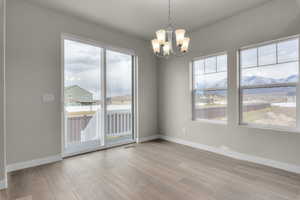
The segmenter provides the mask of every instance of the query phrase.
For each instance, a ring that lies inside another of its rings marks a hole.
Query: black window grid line
[[[255,66],[251,66],[243,67],[241,64],[240,68],[242,69],[255,68],[264,67],[268,67],[276,65],[286,64],[299,62],[299,58],[298,60],[295,60],[283,62],[279,62],[271,64],[261,65]]]
[[[278,64],[278,45],[276,42],[275,47],[275,63],[266,64],[262,65],[260,63],[260,57],[261,57],[259,53],[259,49],[263,47],[266,47],[264,46],[258,47],[257,50],[257,66],[262,66],[271,65]],[[268,44],[270,45],[266,45],[266,46],[270,46],[275,44]]]
[[[218,60],[217,58],[221,56],[226,56],[227,58],[227,54],[222,54],[220,55],[208,57],[193,61],[193,62],[198,61],[203,61],[203,65],[204,71],[203,69],[204,73],[202,74],[209,74],[221,72],[227,72],[227,70],[225,71],[221,70],[223,71],[218,71]],[[215,72],[205,72],[206,70],[206,60],[210,58],[214,58],[216,63],[215,68]],[[228,66],[226,62],[226,64],[226,69]]]
[[[207,73],[206,70],[206,63],[207,59],[209,59],[214,58],[216,64],[215,65],[215,72],[208,72],[209,73],[213,73],[217,72],[217,57],[215,56],[213,57],[209,57],[205,59],[204,60],[204,73]]]
[[[200,74],[194,74],[194,76],[202,76],[214,74],[223,73],[228,71],[226,70],[227,71],[222,71],[212,72]]]
[[[278,58],[278,43],[276,43],[276,63],[278,64],[279,59]],[[298,51],[299,51],[299,50],[298,49]]]
[[[258,48],[266,46],[273,44],[277,44],[277,45],[281,43],[284,43],[290,41],[297,40],[298,49],[300,46],[299,47],[298,43],[299,45],[300,35],[295,35],[297,36],[293,36],[289,38],[285,38],[277,40],[272,40],[274,41],[267,42],[260,44],[255,45],[254,43],[254,45],[250,45],[247,47],[242,47],[241,46],[240,51],[242,51]]]
[[[245,68],[250,68],[261,67],[265,67],[275,65],[282,64],[286,64],[299,61],[299,45],[298,47],[298,51],[297,55],[298,59],[282,62],[279,62],[279,55],[278,44],[286,41],[280,41],[282,42],[272,43],[267,45],[250,48],[252,49],[256,49],[256,58],[257,56],[256,63],[257,63],[256,65],[244,67],[245,66],[240,65],[240,67],[244,69]],[[271,64],[260,65],[259,62],[259,48],[266,46],[273,45],[271,44],[275,44],[276,48],[276,53],[275,51],[276,57],[276,62]],[[246,50],[241,49],[243,50],[240,50],[240,53],[244,51],[248,50],[250,49],[244,49]],[[241,59],[241,63],[242,63],[242,59],[240,58]],[[240,56],[241,58],[241,53]],[[288,39],[287,41],[289,41]]]

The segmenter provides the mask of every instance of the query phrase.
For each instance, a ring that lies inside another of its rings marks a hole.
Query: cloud
[[[67,69],[70,70],[80,72],[80,71],[89,70],[96,67],[96,66],[100,66],[101,62],[101,49],[97,47],[81,43],[68,40],[65,40],[65,64]]]
[[[101,62],[101,48],[72,41],[66,40],[65,43],[65,76],[66,86],[77,85],[93,93],[95,99],[100,99],[101,93],[101,68],[100,70]],[[131,95],[131,82],[132,76],[131,67],[131,56],[111,51],[107,51],[107,96],[114,96]]]

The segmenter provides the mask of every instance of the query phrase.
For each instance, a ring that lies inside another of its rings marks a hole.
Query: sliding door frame
[[[121,48],[116,47],[75,35],[66,33],[62,33],[61,36],[60,52],[61,58],[61,85],[60,83],[61,91],[60,111],[61,113],[61,152],[62,158],[68,157],[81,154],[109,148],[125,144],[133,143],[138,142],[139,134],[139,97],[138,88],[139,82],[138,57],[134,50],[127,49]],[[65,55],[64,42],[66,40],[70,40],[82,43],[87,44],[101,48],[101,58],[102,56],[101,65],[101,84],[102,96],[101,94],[103,100],[101,104],[102,108],[103,108],[101,124],[101,128],[104,134],[101,134],[101,144],[98,146],[84,149],[77,152],[66,152],[65,146],[66,136],[65,107],[64,96],[65,73],[64,75],[65,68],[65,64],[64,59]],[[105,118],[107,111],[106,104],[106,65],[106,51],[108,50],[115,51],[121,53],[127,54],[132,56],[132,105],[132,141],[128,142],[113,144],[108,145],[106,141],[106,134],[107,130]]]

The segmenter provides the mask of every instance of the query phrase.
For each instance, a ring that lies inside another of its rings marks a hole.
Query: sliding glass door
[[[124,141],[133,140],[133,80],[133,56],[113,51],[107,50],[106,53],[106,81],[106,94],[107,99],[106,104],[107,105],[106,110],[106,140],[108,144],[115,144]]]
[[[133,121],[134,123],[133,108],[133,87],[134,55],[122,53],[97,46],[90,43],[69,39],[63,39],[64,65],[64,87],[63,91],[64,101],[63,115],[64,131],[64,151],[66,155],[71,155],[108,146],[131,142],[134,140]]]

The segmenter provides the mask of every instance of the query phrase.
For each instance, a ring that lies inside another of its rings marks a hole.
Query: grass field
[[[247,112],[243,112],[243,122],[249,123],[260,124],[272,125],[281,126],[287,126],[292,127],[296,126],[296,110],[295,108],[283,107],[273,106],[271,107],[254,111]]]
[[[269,125],[282,126],[295,127],[296,125],[296,111],[295,107],[285,107],[275,106],[271,106],[266,108],[265,108],[247,112],[246,109],[243,113],[243,122],[252,124]],[[220,110],[226,106],[219,104],[207,104],[203,105],[196,105],[197,107],[196,108],[198,111],[203,110],[203,111],[204,112],[197,117],[201,118],[201,116],[206,116],[205,119],[220,120],[226,120],[226,116],[220,116],[222,112],[224,111]],[[211,112],[215,113],[214,118],[211,114]],[[208,108],[212,108],[214,110],[207,110]],[[220,108],[220,109],[219,111],[218,108]]]

